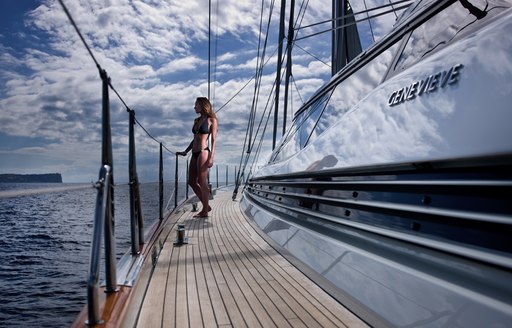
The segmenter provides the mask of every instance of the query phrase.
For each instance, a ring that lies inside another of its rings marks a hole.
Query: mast
[[[291,76],[292,70],[292,60],[291,53],[293,44],[294,32],[293,25],[294,27],[294,14],[295,0],[291,0],[290,5],[290,13],[288,29],[287,46],[287,65],[285,81],[284,109],[283,112],[283,131],[282,135],[284,135],[286,131],[287,113],[288,97],[289,81]]]
[[[211,0],[209,0],[209,4],[208,27],[208,98],[211,102],[210,93],[210,74],[211,68],[210,69],[211,60]]]
[[[333,76],[345,66],[353,59],[362,52],[362,48],[352,8],[348,0],[333,0],[332,5],[333,20],[332,45],[332,74]]]
[[[276,95],[275,100],[274,123],[273,136],[272,149],[274,151],[277,137],[278,112],[281,76],[282,60],[281,62],[284,37],[284,27],[286,0],[282,0],[281,5],[280,19],[279,38],[278,56],[276,78]],[[294,14],[295,0],[290,0],[290,10],[288,30],[287,41],[287,60],[285,80],[284,106],[283,109],[283,122],[282,135],[286,133],[287,113],[288,99],[289,81],[291,76],[292,64],[291,54],[293,42],[294,32],[293,26],[294,24]]]
[[[280,21],[279,29],[278,52],[277,60],[276,79],[276,92],[275,99],[274,122],[273,132],[272,147],[274,151],[276,142],[277,134],[279,99],[281,79],[282,57],[282,51],[284,39],[284,31],[285,27],[284,24],[285,18],[285,14],[286,0],[281,0]]]

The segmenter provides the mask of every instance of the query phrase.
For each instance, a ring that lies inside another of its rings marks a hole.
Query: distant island
[[[62,177],[60,173],[51,173],[47,174],[0,174],[0,183],[62,183]]]

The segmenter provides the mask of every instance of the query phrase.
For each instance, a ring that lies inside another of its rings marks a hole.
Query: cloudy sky
[[[0,173],[62,173],[64,182],[89,182],[97,179],[101,161],[101,80],[94,62],[56,0],[1,0],[0,8]],[[135,110],[137,119],[152,136],[172,152],[184,150],[191,140],[191,123],[195,116],[193,108],[196,96],[208,96],[208,0],[171,1],[149,0],[64,0],[100,66],[107,71],[114,87],[129,107]],[[222,0],[212,2],[211,86],[210,97],[216,109],[220,124],[215,162],[223,173],[226,165],[234,166],[239,164],[254,92],[254,83],[246,84],[255,76],[262,1]],[[290,115],[320,86],[328,80],[330,73],[330,33],[298,41],[294,54],[292,104],[289,111]],[[115,175],[118,182],[127,181],[128,135],[128,115],[122,103],[111,90],[110,96]],[[136,124],[137,164],[139,179],[143,182],[158,181],[159,144]],[[275,76],[277,37],[280,1],[274,4],[266,55],[267,65],[263,72],[258,117],[262,115]],[[330,1],[310,0],[301,25],[330,19]],[[167,180],[174,177],[174,154],[164,149],[164,172]],[[265,32],[272,1],[263,1],[263,26]],[[304,35],[329,28],[329,23],[300,32]],[[296,16],[303,2],[297,1]],[[267,138],[266,153],[272,142]]]
[[[101,82],[96,66],[57,1],[5,0],[1,2],[0,58],[0,125],[0,173],[38,173],[61,172],[65,182],[86,182],[96,179],[100,165],[101,139]],[[115,88],[130,108],[135,110],[137,119],[155,139],[172,151],[183,150],[191,140],[191,122],[195,116],[193,109],[195,97],[208,95],[208,1],[149,1],[86,0],[65,2],[101,67],[107,71]],[[210,94],[216,110],[227,103],[255,74],[260,20],[261,3],[253,1],[224,0],[219,7],[214,0],[212,6],[212,54]],[[238,165],[253,96],[254,84],[250,83],[236,98],[218,112],[220,126],[216,165]],[[111,113],[115,170],[118,182],[126,179],[128,115],[120,100],[111,92]],[[139,176],[142,181],[155,181],[158,176],[159,145],[136,125],[137,156]],[[309,55],[297,60],[295,77],[304,87],[312,90],[322,84],[329,72],[329,67]],[[274,55],[265,71],[263,88],[271,88],[276,60]],[[168,173],[173,177],[174,155],[164,150],[164,165]],[[276,37],[271,33],[267,57],[275,52]],[[279,8],[276,4],[272,18],[272,31],[276,30]],[[330,53],[318,49],[314,55],[328,62]],[[266,25],[271,2],[264,5]]]

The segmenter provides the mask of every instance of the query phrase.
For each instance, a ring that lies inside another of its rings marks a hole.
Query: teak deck
[[[238,201],[232,201],[230,192],[218,192],[211,204],[213,209],[208,218],[193,218],[194,213],[188,208],[181,216],[178,223],[185,224],[188,244],[174,245],[176,234],[175,229],[170,233],[162,249],[138,319],[138,327],[357,327],[367,326],[359,319],[305,276],[258,235],[241,212]]]

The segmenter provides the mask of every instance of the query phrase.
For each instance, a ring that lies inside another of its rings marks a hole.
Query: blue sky
[[[96,66],[56,0],[1,0],[0,5],[0,167],[0,173],[61,173],[65,182],[88,182],[97,178],[101,162],[101,82]],[[69,0],[64,1],[100,65],[110,75],[113,85],[130,108],[135,110],[137,119],[151,135],[173,151],[183,150],[191,140],[191,124],[195,115],[193,107],[196,96],[207,96],[208,34],[208,0],[179,1]],[[212,74],[211,99],[216,109],[226,104],[255,74],[261,6],[261,1],[222,0],[220,7],[213,0],[212,15]],[[254,88],[252,82],[232,101],[219,112],[219,135],[215,162],[223,174],[226,165],[234,166],[239,164]],[[315,58],[296,48],[293,69],[296,88],[289,116],[300,107],[300,98],[305,100],[329,78],[330,67],[324,64],[330,62],[329,33],[298,42],[301,47],[314,54]],[[110,96],[115,175],[118,182],[127,181],[128,135],[128,113],[112,91]],[[157,181],[159,145],[136,125],[137,165],[140,182]],[[310,1],[302,25],[330,18],[330,1]],[[261,115],[275,76],[276,55],[273,56],[265,68],[262,80],[259,115]],[[272,17],[267,58],[276,50],[280,3],[276,1]],[[164,150],[164,175],[174,177],[174,155]],[[270,1],[265,1],[263,23],[267,23]],[[267,157],[271,146],[269,141],[261,158]],[[325,25],[313,28],[311,32],[329,28]],[[294,12],[299,12],[300,1]]]

